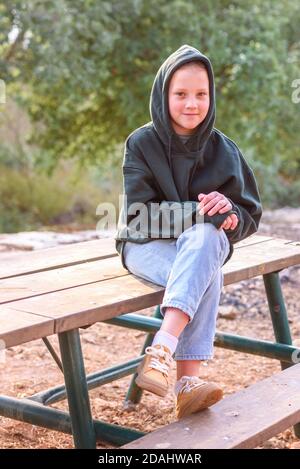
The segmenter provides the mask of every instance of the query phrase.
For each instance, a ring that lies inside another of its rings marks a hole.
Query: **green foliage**
[[[299,207],[300,195],[300,180],[294,180],[280,174],[279,168],[281,163],[279,157],[277,157],[270,166],[257,159],[250,159],[249,162],[255,174],[257,181],[264,208],[275,209],[282,206]]]
[[[37,170],[23,164],[23,159],[13,152],[7,152],[7,148],[0,146],[0,232],[13,232],[23,230],[37,229],[42,226],[63,224],[87,225],[95,229],[97,220],[96,211],[97,205],[101,202],[108,201],[118,205],[117,195],[121,190],[121,178],[115,174],[100,173],[98,168],[93,167],[86,171],[73,162],[60,162],[51,175],[47,175],[43,169]]]
[[[292,0],[214,0],[151,0],[1,0],[0,8],[0,77],[6,80],[8,90],[29,113],[33,126],[30,142],[44,151],[47,156],[47,165],[44,158],[37,161],[49,169],[54,168],[59,160],[72,157],[84,166],[92,163],[120,167],[122,155],[116,149],[131,131],[149,120],[149,98],[152,82],[158,68],[167,55],[184,43],[193,45],[209,56],[214,66],[217,92],[217,127],[239,144],[247,157],[267,168],[271,166],[286,177],[296,179],[300,172],[300,135],[298,130],[300,105],[291,101],[293,79],[300,78],[300,39],[299,35],[300,5]],[[11,42],[7,39],[10,31]]]

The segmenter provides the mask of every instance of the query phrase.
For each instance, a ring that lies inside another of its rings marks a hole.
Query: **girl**
[[[180,418],[208,407],[222,398],[222,390],[217,384],[204,382],[199,376],[201,360],[212,359],[217,312],[223,281],[222,267],[232,255],[233,244],[244,239],[257,231],[261,213],[260,199],[254,176],[235,143],[214,127],[215,115],[215,99],[213,71],[209,59],[192,46],[184,45],[168,57],[161,66],[154,80],[150,100],[151,122],[135,130],[126,140],[123,166],[124,186],[124,203],[121,211],[116,238],[116,246],[124,267],[137,276],[166,287],[161,309],[163,321],[139,368],[136,383],[142,388],[164,397],[169,389],[169,371],[174,353],[177,366],[177,382],[175,386],[177,418]]]

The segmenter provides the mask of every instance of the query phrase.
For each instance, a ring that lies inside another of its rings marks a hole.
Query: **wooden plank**
[[[55,321],[51,318],[9,309],[2,306],[0,309],[0,336],[1,344],[6,346],[5,348],[23,343],[53,334]]]
[[[265,243],[259,243],[237,251],[235,251],[229,262],[223,267],[224,277],[224,285],[230,284],[279,270],[295,265],[300,264],[300,242],[293,242],[281,239],[274,239]]]
[[[93,260],[97,260],[117,256],[115,246],[115,242],[113,238],[106,238],[97,240],[83,242],[44,249],[37,251],[22,253],[18,255],[13,254],[11,258],[5,257],[0,266],[0,278],[6,278],[38,272],[60,267],[68,266]]]
[[[264,243],[270,241],[274,239],[274,237],[258,235],[254,234],[244,240],[239,242],[234,245],[234,249],[239,249],[243,247],[251,245],[260,243]]]
[[[50,270],[51,269],[63,267],[90,261],[113,257],[118,255],[115,248],[115,241],[112,237],[103,239],[58,246],[56,247],[30,252],[6,255],[1,256],[0,275],[0,279],[8,278],[23,275]],[[254,235],[235,245],[235,249],[249,245],[268,241],[273,238],[256,235]]]
[[[33,296],[48,293],[86,284],[93,282],[116,277],[128,274],[128,271],[122,267],[119,256],[114,257],[97,261],[87,262],[72,266],[48,270],[41,272],[0,280],[0,304]],[[253,246],[263,242],[268,244],[263,244],[267,251],[272,238],[267,238],[259,237],[253,238],[249,237],[249,245],[241,244],[243,251],[248,250],[251,245],[251,256],[253,253]],[[233,273],[233,278],[236,279],[236,275],[244,268],[244,258],[247,258],[247,254],[243,255],[239,248],[238,264],[242,266],[238,271]],[[235,251],[233,259],[238,256]],[[231,273],[232,260],[229,264],[230,268]]]
[[[133,442],[122,447],[122,449],[144,449],[148,448],[155,449],[206,449],[255,448],[262,443],[300,421],[300,364],[296,365],[255,384],[224,399],[208,409],[165,426]]]
[[[60,332],[74,328],[83,326],[114,317],[127,312],[131,312],[155,305],[160,303],[163,296],[164,288],[138,278],[132,275],[127,276],[90,284],[48,294],[8,303],[0,308],[8,308],[14,311],[22,311],[55,319],[55,332]]]
[[[127,270],[123,268],[118,257],[116,257],[78,264],[72,266],[49,270],[41,272],[0,280],[0,305],[12,301],[61,290],[94,282],[129,274]]]
[[[20,299],[24,299],[31,296],[52,292],[105,279],[128,274],[128,270],[123,269],[119,260],[119,255],[114,257],[97,261],[81,263],[66,267],[53,269],[26,275],[21,275],[0,280],[0,304]],[[259,237],[253,238],[249,237],[247,241],[254,243],[268,241],[270,238]],[[248,245],[242,244],[243,249]],[[73,245],[73,250],[77,247]],[[78,243],[81,244],[89,244],[87,243]],[[94,250],[94,246],[90,248]]]

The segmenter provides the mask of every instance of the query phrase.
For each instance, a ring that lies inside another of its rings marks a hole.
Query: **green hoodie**
[[[150,100],[150,110],[152,121],[132,132],[126,140],[123,164],[124,197],[123,206],[119,216],[118,229],[115,238],[117,251],[121,256],[122,264],[126,268],[123,255],[123,249],[126,241],[141,243],[150,242],[155,239],[168,238],[178,238],[186,223],[192,225],[199,222],[213,223],[218,229],[229,214],[235,213],[239,221],[235,230],[225,230],[231,249],[226,261],[232,256],[233,244],[244,239],[257,231],[262,212],[257,185],[252,171],[235,143],[214,127],[215,115],[215,99],[213,70],[209,59],[194,48],[188,45],[183,45],[166,59],[158,71],[153,84]],[[210,90],[210,104],[208,112],[204,120],[184,144],[172,128],[168,108],[168,87],[173,73],[183,65],[192,61],[198,61],[204,64],[208,73]],[[198,194],[203,193],[207,194],[213,191],[217,191],[226,196],[232,204],[233,209],[226,213],[198,218],[199,205]],[[140,212],[135,211],[138,205],[131,204],[143,204]]]

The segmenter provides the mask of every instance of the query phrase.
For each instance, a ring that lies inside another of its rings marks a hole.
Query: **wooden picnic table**
[[[88,389],[136,372],[136,368],[142,359],[144,351],[161,323],[159,308],[164,292],[164,288],[134,276],[124,269],[115,249],[115,241],[111,238],[66,245],[18,255],[5,256],[0,268],[0,342],[6,348],[42,338],[59,366],[63,369],[65,384],[23,400],[0,395],[0,414],[9,417],[73,434],[75,446],[83,448],[94,447],[98,439],[118,445],[129,443],[143,436],[143,432],[104,423],[93,419],[90,408]],[[274,343],[217,332],[215,345],[278,359],[284,368],[295,364],[291,357],[297,353],[297,348],[293,347],[278,272],[283,269],[300,263],[300,242],[255,235],[236,245],[232,259],[223,268],[225,285],[263,275],[276,341]],[[140,356],[129,362],[86,376],[81,348],[79,329],[101,321],[149,332]],[[52,408],[46,405],[67,397],[70,414]],[[137,403],[141,397],[141,390],[132,382],[126,400]],[[56,355],[47,337],[58,333],[61,358]],[[152,306],[157,306],[153,319],[133,313]]]

